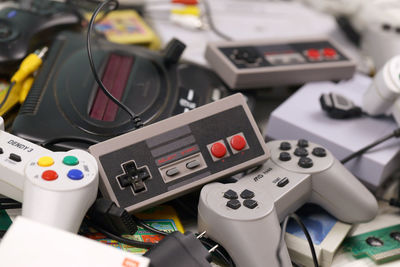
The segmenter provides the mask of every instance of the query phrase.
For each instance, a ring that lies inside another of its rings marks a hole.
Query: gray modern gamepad
[[[279,265],[276,255],[281,232],[280,223],[288,215],[295,211],[305,203],[310,202],[318,204],[340,220],[350,223],[369,221],[377,215],[378,207],[375,197],[326,149],[316,144],[303,140],[297,141],[273,141],[266,144],[271,156],[261,169],[242,178],[238,182],[231,184],[212,183],[204,186],[201,192],[198,210],[198,226],[200,231],[206,231],[208,236],[223,246],[234,260],[236,266],[268,267],[292,266],[285,243],[280,252],[283,265]]]

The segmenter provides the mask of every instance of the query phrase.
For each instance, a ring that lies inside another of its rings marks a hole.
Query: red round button
[[[211,146],[211,151],[212,155],[218,158],[222,158],[226,153],[226,149],[225,145],[219,142],[215,143]]]
[[[331,48],[324,48],[323,51],[323,55],[328,58],[331,58],[336,57],[337,53],[335,49]]]
[[[239,135],[234,135],[230,141],[231,146],[236,150],[240,151],[241,150],[246,146],[246,141],[243,137]]]
[[[311,59],[318,59],[320,58],[320,54],[319,50],[315,49],[310,49],[308,50],[307,51],[307,56]]]
[[[58,176],[57,172],[56,172],[52,170],[47,170],[42,173],[42,178],[47,181],[52,181],[57,179],[58,177]]]

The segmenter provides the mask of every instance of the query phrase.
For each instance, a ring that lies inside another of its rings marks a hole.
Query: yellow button
[[[48,156],[43,156],[45,157],[41,157],[38,161],[38,165],[42,167],[46,167],[50,166],[54,164],[54,162],[53,158],[52,158]]]

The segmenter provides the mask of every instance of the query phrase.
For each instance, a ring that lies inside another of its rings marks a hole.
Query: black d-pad
[[[122,166],[124,173],[121,175],[117,176],[117,178],[121,186],[121,187],[126,188],[124,187],[132,186],[133,190],[135,193],[139,193],[146,190],[145,183],[143,182],[151,177],[146,167],[137,168],[137,167],[134,161],[129,161],[129,162],[122,164]]]

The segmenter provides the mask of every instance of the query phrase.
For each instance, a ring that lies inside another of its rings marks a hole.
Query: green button
[[[78,158],[74,156],[65,156],[63,160],[63,162],[65,165],[72,166],[77,165],[79,162]]]

